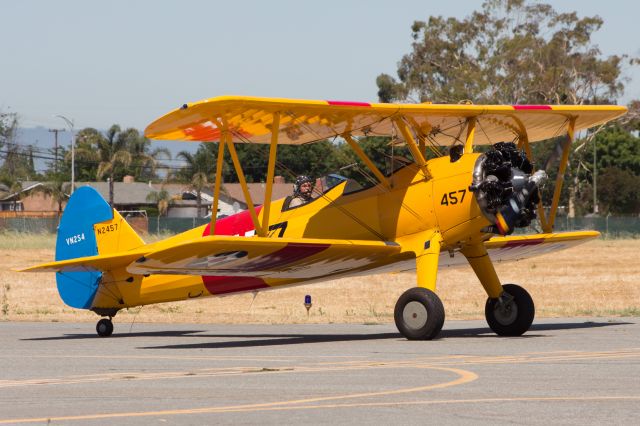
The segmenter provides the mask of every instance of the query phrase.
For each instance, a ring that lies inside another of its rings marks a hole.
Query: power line
[[[54,164],[54,172],[57,173],[58,152],[58,133],[63,131],[64,133],[65,129],[50,129],[47,131],[55,133],[55,137],[54,154],[55,159]]]

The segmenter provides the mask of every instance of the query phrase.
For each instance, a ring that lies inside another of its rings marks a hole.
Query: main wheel
[[[507,284],[503,286],[504,292],[500,299],[488,299],[485,306],[485,314],[488,325],[495,333],[501,336],[519,336],[525,333],[530,327],[533,321],[535,314],[534,302],[528,292],[523,288],[514,284]]]
[[[408,290],[401,295],[396,304],[394,311],[394,317],[397,328],[403,336],[410,340],[430,340],[436,337],[441,330],[444,323],[445,315],[443,304],[438,296],[433,292],[424,288],[416,287]]]
[[[106,318],[103,318],[97,322],[96,329],[98,336],[103,337],[108,337],[112,335],[114,329],[113,324],[111,320]]]

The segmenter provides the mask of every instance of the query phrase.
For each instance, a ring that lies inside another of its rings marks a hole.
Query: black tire
[[[114,327],[112,322],[110,319],[104,318],[100,320],[99,320],[96,326],[96,329],[98,336],[103,337],[108,337],[112,335]]]
[[[535,317],[535,308],[533,300],[527,291],[523,288],[514,284],[507,284],[502,287],[504,291],[511,300],[501,306],[498,299],[488,299],[485,306],[485,317],[490,328],[499,336],[519,336],[528,331]]]
[[[439,333],[443,326],[445,318],[445,313],[443,305],[439,297],[433,292],[424,288],[416,287],[408,290],[401,295],[396,304],[394,311],[394,317],[396,325],[400,333],[409,340],[430,340],[435,338]]]

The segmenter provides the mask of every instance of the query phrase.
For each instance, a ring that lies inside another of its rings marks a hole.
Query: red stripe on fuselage
[[[255,228],[250,214],[248,210],[217,220],[216,222],[214,235],[231,235],[229,236],[237,235],[244,236],[247,232],[255,230]],[[203,236],[210,236],[210,224],[207,224],[203,232]],[[258,206],[256,209],[256,216],[260,213],[262,206]]]

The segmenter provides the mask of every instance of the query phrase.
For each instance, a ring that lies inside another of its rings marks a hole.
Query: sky
[[[383,72],[396,76],[397,63],[411,48],[411,25],[414,20],[426,20],[431,14],[464,18],[483,3],[478,0],[367,0],[325,0],[313,2],[297,0],[243,1],[213,1],[113,0],[100,2],[81,0],[6,0],[0,2],[0,41],[0,111],[18,113],[22,127],[64,127],[65,123],[54,115],[62,115],[72,120],[76,129],[87,127],[105,129],[114,124],[142,129],[156,118],[185,103],[222,95],[240,95],[377,102],[376,76]],[[574,1],[548,0],[558,11],[576,10],[580,16],[600,15],[605,25],[592,37],[604,55],[625,54],[640,56],[637,18],[640,14],[640,2],[629,0],[588,0]],[[630,80],[621,104],[640,97],[640,67],[624,70]]]

